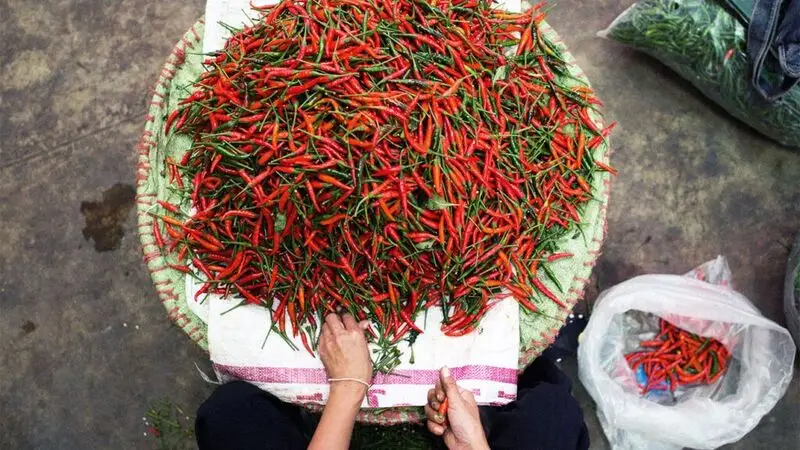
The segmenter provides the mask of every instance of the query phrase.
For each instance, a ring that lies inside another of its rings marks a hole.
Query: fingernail
[[[448,367],[447,366],[443,366],[441,370],[441,373],[442,377],[447,378],[451,377],[450,376],[450,372]]]
[[[435,416],[435,421],[440,423],[443,422],[444,419],[441,414],[437,413]]]

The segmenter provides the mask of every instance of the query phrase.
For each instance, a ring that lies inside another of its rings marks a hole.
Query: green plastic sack
[[[800,148],[800,86],[796,87],[778,102],[767,103],[750,85],[750,68],[746,53],[746,28],[727,8],[723,0],[640,0],[618,17],[600,36],[628,45],[657,59],[678,73],[711,99],[737,118],[768,137],[785,146]]]

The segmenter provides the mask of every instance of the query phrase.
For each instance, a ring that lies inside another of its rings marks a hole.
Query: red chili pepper
[[[309,343],[308,339],[305,332],[300,332],[301,339],[303,344],[305,348],[312,357],[316,357],[314,352],[312,348]]]
[[[445,397],[445,398],[440,404],[437,410],[438,415],[441,417],[445,417],[448,412],[449,408],[449,402],[447,397]]]
[[[551,262],[566,258],[570,258],[574,256],[572,253],[566,252],[562,252],[560,253],[556,253],[552,254],[547,257],[547,262]]]
[[[169,263],[168,262],[167,266],[173,269],[187,274],[191,273],[191,271],[188,266],[184,265],[177,265]]]
[[[178,116],[181,112],[181,110],[173,110],[169,115],[165,123],[164,133],[167,134],[170,130],[172,126],[173,123]]]
[[[538,279],[534,277],[532,278],[532,282],[540,292],[546,296],[552,301],[563,308],[566,308],[566,305],[561,301]]]
[[[616,169],[615,169],[600,161],[595,161],[595,164],[601,169],[612,174],[612,175],[616,175],[617,173]]]
[[[165,243],[162,236],[157,220],[153,220],[152,226],[154,238],[157,245],[157,246],[162,248],[165,247]]]

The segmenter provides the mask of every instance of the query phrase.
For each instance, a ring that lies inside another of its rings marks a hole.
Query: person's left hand
[[[479,409],[472,392],[458,386],[446,366],[440,370],[440,377],[435,386],[428,394],[428,404],[424,405],[428,428],[433,434],[443,437],[445,444],[449,450],[489,450],[489,446],[481,423]],[[447,412],[441,415],[438,411],[441,405],[446,399],[448,403]]]
[[[335,379],[346,378],[355,378],[369,384],[372,377],[373,366],[364,332],[369,323],[365,320],[358,324],[351,314],[344,314],[341,319],[335,314],[331,313],[326,318],[319,341],[319,353],[329,378]],[[359,391],[366,392],[366,387],[357,382],[347,381],[341,381],[332,383],[332,389],[341,386],[357,387]]]

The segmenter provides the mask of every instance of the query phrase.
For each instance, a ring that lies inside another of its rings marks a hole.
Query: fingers
[[[329,327],[330,325],[331,331],[337,332],[345,330],[351,331],[355,331],[357,330],[363,332],[369,327],[369,321],[365,321],[357,322],[351,314],[347,313],[343,314],[340,318],[336,313],[331,313],[326,316],[325,322]]]
[[[440,372],[440,376],[442,387],[446,396],[452,399],[460,398],[459,388],[456,383],[455,379],[451,376],[450,372],[447,366],[443,366]]]
[[[333,332],[339,332],[345,329],[344,325],[337,314],[333,313],[329,313],[325,319],[326,325],[328,325]]]
[[[444,416],[438,413],[438,411],[434,409],[429,405],[425,405],[424,410],[426,418],[430,421],[440,424],[444,424],[445,420]]]
[[[347,313],[345,313],[342,317],[342,321],[346,330],[356,330],[360,329],[358,324],[351,314]]]
[[[437,380],[435,384],[434,389],[436,392],[436,397],[439,402],[443,401],[446,397],[444,389],[441,382],[441,375]]]
[[[326,324],[328,323],[323,323],[322,325],[322,329],[319,336],[318,341],[320,344],[328,339],[332,332],[331,328]]]
[[[427,394],[427,399],[429,404],[430,403],[435,400],[436,390],[434,389],[430,389]]]
[[[444,434],[445,428],[441,425],[434,422],[428,421],[427,423],[427,427],[429,431],[433,434],[437,436],[441,436]]]
[[[453,448],[457,448],[458,446],[458,439],[452,431],[448,432],[445,430],[446,431],[443,435],[443,440],[445,444],[445,445],[448,449]],[[488,448],[488,444],[487,447],[485,448]]]
[[[434,409],[438,409],[440,402],[437,397],[437,390],[435,389],[430,389],[428,392],[427,396],[428,404],[429,405]]]

